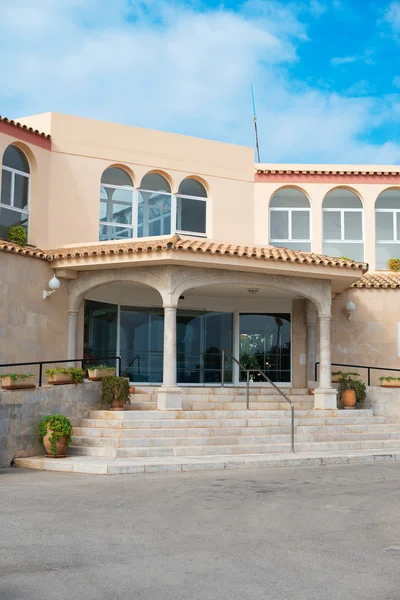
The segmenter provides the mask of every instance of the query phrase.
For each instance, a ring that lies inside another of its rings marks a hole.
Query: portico
[[[265,315],[260,334],[264,332],[264,354],[257,349],[257,355],[263,355],[265,369],[271,368],[280,385],[291,384],[301,364],[305,367],[303,388],[307,386],[315,363],[317,320],[319,325],[319,343],[320,379],[315,390],[315,409],[336,409],[336,391],[331,388],[330,328],[332,296],[348,287],[360,277],[365,269],[363,264],[277,248],[245,247],[224,245],[175,236],[169,239],[145,240],[140,242],[97,245],[53,251],[54,265],[57,276],[69,278],[69,326],[68,331],[69,357],[73,359],[82,347],[83,337],[80,321],[84,301],[110,301],[113,297],[118,307],[129,302],[129,306],[156,309],[163,323],[162,346],[159,351],[158,366],[162,355],[162,365],[158,393],[158,409],[163,410],[178,410],[181,406],[181,384],[187,384],[185,368],[179,365],[180,356],[177,350],[177,339],[181,344],[182,333],[177,334],[177,323],[191,321],[205,317],[192,314],[195,310],[210,314],[230,313],[224,325],[220,325],[220,344],[212,344],[215,354],[214,369],[200,362],[192,367],[190,372],[197,385],[208,383],[203,378],[214,377],[212,385],[218,385],[217,376],[220,366],[221,345],[229,342],[228,322],[232,322],[231,345],[234,356],[241,355],[241,336],[249,335],[241,329],[245,320],[241,315]],[[302,312],[299,305],[303,306],[304,335],[289,325],[290,337],[287,341],[290,370],[289,376],[283,376],[281,342],[274,334],[265,335],[268,330],[268,316],[275,318],[277,332],[282,331],[286,313],[288,324],[293,311]],[[268,351],[280,352],[280,362],[268,362]],[[240,373],[232,368],[232,384],[240,385]],[[203,355],[209,349],[201,339],[203,327],[198,336]],[[121,351],[120,315],[116,336]],[[156,326],[152,334],[153,339],[160,336],[160,327]],[[253,326],[250,332],[253,340],[258,338]],[[268,337],[272,341],[269,346],[265,341]]]

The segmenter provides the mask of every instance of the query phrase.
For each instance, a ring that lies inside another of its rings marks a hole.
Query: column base
[[[337,390],[332,388],[316,388],[314,394],[314,409],[321,410],[333,410],[337,409]]]
[[[158,406],[158,410],[182,410],[182,389],[177,387],[160,387],[157,393]]]

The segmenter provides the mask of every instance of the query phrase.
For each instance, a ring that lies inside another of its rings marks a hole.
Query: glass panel
[[[204,201],[177,197],[177,229],[183,231],[199,233],[206,233],[206,202]]]
[[[124,186],[124,185],[132,187],[132,182],[131,178],[127,172],[119,168],[111,167],[104,171],[101,179],[101,183],[109,184],[114,185]]]
[[[138,237],[154,236],[159,235],[169,235],[171,232],[171,196],[168,194],[159,194],[151,192],[143,192],[139,191],[138,196]]]
[[[376,228],[376,240],[394,240],[394,226],[393,213],[385,212],[375,212]]]
[[[302,239],[306,240],[310,239],[310,215],[308,211],[292,211],[292,239]]]
[[[323,212],[323,239],[341,239],[341,212]]]
[[[344,236],[346,240],[363,240],[362,229],[362,212],[344,212]]]
[[[109,213],[107,216],[107,221],[109,222],[127,224],[132,224],[132,205],[127,206],[123,204],[115,203],[109,203],[108,208]]]
[[[387,243],[381,244],[377,243],[376,246],[376,269],[388,269],[388,260],[391,258],[400,258],[400,244],[391,243]]]
[[[343,189],[337,189],[328,193],[323,202],[323,208],[362,208],[362,203],[359,197],[353,192],[349,190]]]
[[[162,308],[146,308],[122,306],[120,316],[120,350],[122,362],[122,371],[125,376],[129,376],[131,381],[153,383],[161,383],[163,378],[164,313]]]
[[[246,368],[261,369],[273,382],[291,382],[291,335],[290,314],[275,314],[251,313],[249,314],[240,314],[240,362]],[[254,373],[252,381],[264,381],[260,374]],[[245,381],[245,373],[241,373],[241,380]]]
[[[14,185],[14,206],[17,208],[26,210],[28,206],[28,194],[29,178],[19,174],[15,174]]]
[[[133,236],[133,229],[130,227],[121,227],[109,225],[105,225],[100,222],[99,237],[100,241],[114,240],[125,239],[131,239]]]
[[[400,190],[396,189],[392,189],[384,192],[378,197],[375,204],[375,208],[377,209],[379,208],[396,209],[400,210]]]
[[[309,208],[310,205],[307,196],[302,192],[296,189],[292,188],[284,188],[275,193],[272,198],[270,202],[270,207],[289,208]]]
[[[95,364],[100,361],[111,366],[115,366],[116,360],[103,360],[107,357],[117,355],[117,317],[118,309],[116,305],[105,303],[85,300],[84,305],[84,357],[86,360],[86,364]]]
[[[333,257],[337,257],[344,256],[349,258],[354,261],[361,262],[364,260],[364,247],[363,243],[335,242],[331,243],[323,242],[323,254]]]
[[[397,240],[400,240],[400,213],[396,213],[396,217],[397,233]]]
[[[4,204],[10,205],[11,203],[11,187],[12,173],[3,169],[2,172],[1,198],[1,203]]]
[[[18,147],[12,146],[8,146],[4,153],[3,158],[2,164],[7,167],[15,169],[30,174],[29,164],[27,159],[25,155]]]
[[[196,180],[188,178],[184,180],[179,187],[178,194],[182,195],[202,197],[203,198],[207,198],[207,193],[204,187],[201,183]]]
[[[288,217],[289,213],[286,211],[270,211],[270,219],[271,223],[270,230],[270,236],[271,240],[280,239],[288,239],[289,234],[288,225]]]
[[[178,310],[177,317],[177,376],[179,384],[200,383],[221,383],[221,364],[222,350],[225,347],[232,352],[233,313],[215,313],[202,311]],[[226,364],[225,378],[227,382],[232,381],[232,366],[228,360]]]
[[[281,247],[295,250],[299,250],[303,252],[311,252],[311,242],[303,242],[299,241],[299,242],[274,241],[270,243],[276,247]]]
[[[164,192],[171,192],[170,186],[167,180],[162,176],[156,173],[149,173],[143,177],[140,188],[147,191]]]
[[[22,226],[27,232],[28,228],[28,215],[24,213],[20,213],[11,209],[0,207],[0,238],[7,239],[8,235],[8,231],[11,226],[18,225]]]

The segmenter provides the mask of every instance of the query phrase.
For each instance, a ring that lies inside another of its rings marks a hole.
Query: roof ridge
[[[0,122],[3,122],[12,126],[22,129],[40,137],[50,140],[51,140],[51,135],[45,133],[31,127],[27,125],[0,115]]]

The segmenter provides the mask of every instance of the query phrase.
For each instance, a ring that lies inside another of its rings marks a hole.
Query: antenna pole
[[[257,154],[258,162],[259,163],[261,162],[260,157],[259,143],[258,132],[257,121],[255,103],[253,84],[251,83],[252,104],[253,108],[253,119],[255,134],[255,145]]]

